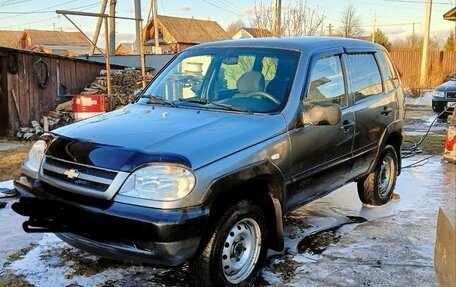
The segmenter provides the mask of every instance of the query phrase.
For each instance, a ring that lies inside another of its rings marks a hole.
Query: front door
[[[337,104],[341,107],[342,113],[341,121],[335,125],[321,125],[315,126],[305,125],[290,131],[290,137],[292,148],[292,166],[287,188],[287,211],[315,198],[323,195],[345,184],[351,165],[351,156],[354,133],[354,115],[352,107],[349,103],[347,88],[342,61],[342,54],[339,50],[315,55],[311,63],[310,74],[305,95],[301,105],[304,112],[309,109],[316,103],[332,103]]]

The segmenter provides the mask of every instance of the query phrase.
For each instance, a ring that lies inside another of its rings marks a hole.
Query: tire
[[[389,202],[392,196],[396,183],[398,168],[398,158],[394,147],[390,145],[386,145],[383,150],[377,163],[375,170],[373,171],[363,179],[357,182],[359,197],[362,203],[369,205],[378,206],[383,205]]]
[[[241,200],[229,208],[212,226],[208,235],[202,245],[199,252],[190,262],[190,270],[194,285],[207,287],[212,286],[252,286],[258,278],[266,257],[268,232],[263,210],[257,205],[251,201],[247,200]]]

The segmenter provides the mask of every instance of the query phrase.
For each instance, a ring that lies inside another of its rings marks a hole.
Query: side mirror
[[[341,119],[341,114],[342,114],[340,106],[336,104],[330,103],[316,103],[308,110],[304,112],[302,116],[304,125],[335,125],[339,123]]]

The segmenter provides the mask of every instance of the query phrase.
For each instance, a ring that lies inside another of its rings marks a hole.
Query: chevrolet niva
[[[194,46],[177,55],[142,92],[134,102],[120,109],[54,130],[35,143],[22,167],[22,176],[14,183],[22,198],[12,206],[16,212],[29,218],[22,226],[26,232],[52,232],[71,245],[95,254],[119,260],[144,262],[162,266],[178,266],[188,261],[195,286],[251,286],[258,277],[269,249],[280,251],[284,248],[282,217],[292,210],[329,193],[350,182],[357,182],[359,197],[366,205],[384,205],[390,200],[401,168],[401,152],[404,111],[404,96],[398,75],[384,47],[368,42],[338,38],[305,37],[301,38],[231,40]]]

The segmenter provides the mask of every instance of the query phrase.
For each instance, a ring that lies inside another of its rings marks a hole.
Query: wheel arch
[[[367,174],[371,173],[377,165],[380,156],[385,146],[389,145],[393,146],[397,156],[398,161],[398,165],[397,167],[399,176],[401,172],[402,162],[401,150],[403,141],[402,128],[402,121],[397,121],[392,123],[386,128],[384,133],[382,136],[376,155],[375,159],[372,163],[368,170]]]
[[[278,251],[283,250],[284,246],[283,231],[282,214],[285,192],[285,181],[283,176],[279,169],[272,163],[267,161],[255,163],[217,179],[212,184],[202,201],[210,207],[209,220],[210,225],[231,205],[242,199],[249,199],[260,205],[265,213],[267,223],[270,235],[269,238],[269,248]]]

